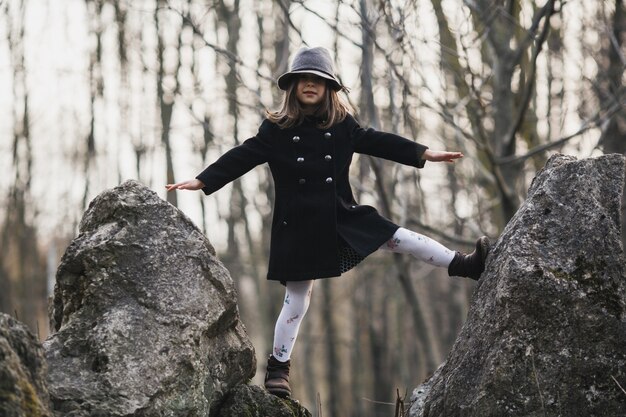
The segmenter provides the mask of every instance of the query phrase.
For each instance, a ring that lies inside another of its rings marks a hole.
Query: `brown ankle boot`
[[[476,242],[476,246],[474,252],[468,255],[458,252],[455,255],[448,268],[448,272],[449,276],[454,276],[467,277],[475,280],[479,279],[485,267],[485,261],[490,249],[490,244],[489,239],[485,236],[481,236]]]
[[[291,396],[291,390],[289,384],[289,380],[290,360],[283,362],[278,361],[273,355],[270,355],[268,359],[266,376],[265,377],[265,387],[268,392],[279,397],[283,398]]]

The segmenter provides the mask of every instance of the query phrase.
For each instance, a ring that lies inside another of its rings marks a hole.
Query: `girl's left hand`
[[[435,162],[446,162],[453,163],[457,159],[462,158],[464,155],[460,152],[435,151],[428,149],[423,153],[423,159],[428,161]]]

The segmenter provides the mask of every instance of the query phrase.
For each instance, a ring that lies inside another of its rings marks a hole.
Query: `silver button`
[[[298,157],[297,160],[297,162],[303,162],[304,160],[304,158],[302,157]]]
[[[333,179],[331,177],[327,177],[329,178],[326,178],[326,183],[327,183],[329,184],[333,182]]]
[[[350,207],[351,209],[355,209],[357,207],[355,205],[351,205]]]
[[[303,178],[302,178],[298,181],[300,185],[301,183],[301,185],[306,183],[306,180]]]
[[[330,161],[332,160],[332,156],[330,155],[325,155],[325,159],[326,161]]]
[[[295,136],[291,139],[294,140],[292,141],[296,143],[300,141],[300,137],[299,136]]]
[[[287,226],[287,221],[283,221],[282,225],[283,224],[285,226]]]
[[[324,136],[327,138],[331,138],[332,134],[330,132],[326,132],[325,134],[324,132]]]

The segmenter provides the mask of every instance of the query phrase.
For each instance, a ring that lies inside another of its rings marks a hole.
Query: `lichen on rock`
[[[46,370],[46,365],[43,348],[36,338],[25,325],[5,313],[0,313],[0,416],[17,417],[50,417],[52,414],[50,410],[48,390],[45,382]]]

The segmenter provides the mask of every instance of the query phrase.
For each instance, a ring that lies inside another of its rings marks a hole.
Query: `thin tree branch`
[[[217,53],[224,56],[233,63],[240,65],[242,67],[252,71],[260,78],[273,83],[276,81],[273,77],[259,71],[259,70],[248,65],[237,55],[219,46],[208,41],[204,36],[204,33],[199,28],[188,13],[184,13],[168,4],[167,9],[172,11],[179,15],[183,19],[184,23],[192,28],[194,34],[198,36],[204,43],[208,47],[212,49]]]
[[[427,225],[417,219],[417,217],[411,217],[407,220],[409,224],[414,224],[421,230],[426,232],[430,235],[433,235],[438,237],[449,242],[465,246],[469,246],[474,245],[475,241],[469,239],[465,239],[461,237],[454,236],[444,232],[438,229]]]
[[[533,91],[534,93],[537,62],[538,57],[541,52],[549,31],[550,26],[549,22],[550,18],[554,12],[554,0],[548,0],[545,6],[549,6],[543,28],[533,53],[530,64],[530,72],[522,101],[519,107],[519,111],[514,123],[506,138],[504,140],[507,145],[513,143],[515,136],[523,122]]]
[[[303,44],[308,46],[306,42],[305,42],[301,32],[300,29],[297,28],[293,22],[290,17],[288,17],[287,20],[290,27],[298,34],[300,39],[302,40]],[[276,0],[276,2],[283,11],[285,15],[285,16],[289,16],[289,5],[284,4],[283,0]],[[292,2],[295,3],[301,3],[299,2]]]
[[[597,127],[603,124],[624,108],[624,104],[619,102],[612,105],[608,110],[607,114],[604,118],[596,117],[595,120],[586,121],[577,131],[569,135],[554,141],[536,147],[532,149],[524,155],[514,155],[503,158],[499,158],[496,163],[500,165],[515,163],[519,163],[539,153],[555,147],[557,147],[595,127]]]
[[[541,20],[545,18],[544,27],[541,32],[545,32],[545,27],[549,25],[549,19],[555,13],[554,0],[547,0],[543,7],[536,12],[531,25],[529,29],[527,29],[527,34],[514,53],[513,58],[513,62],[519,62],[529,44],[533,41]],[[544,39],[540,39],[540,43],[543,43]]]

